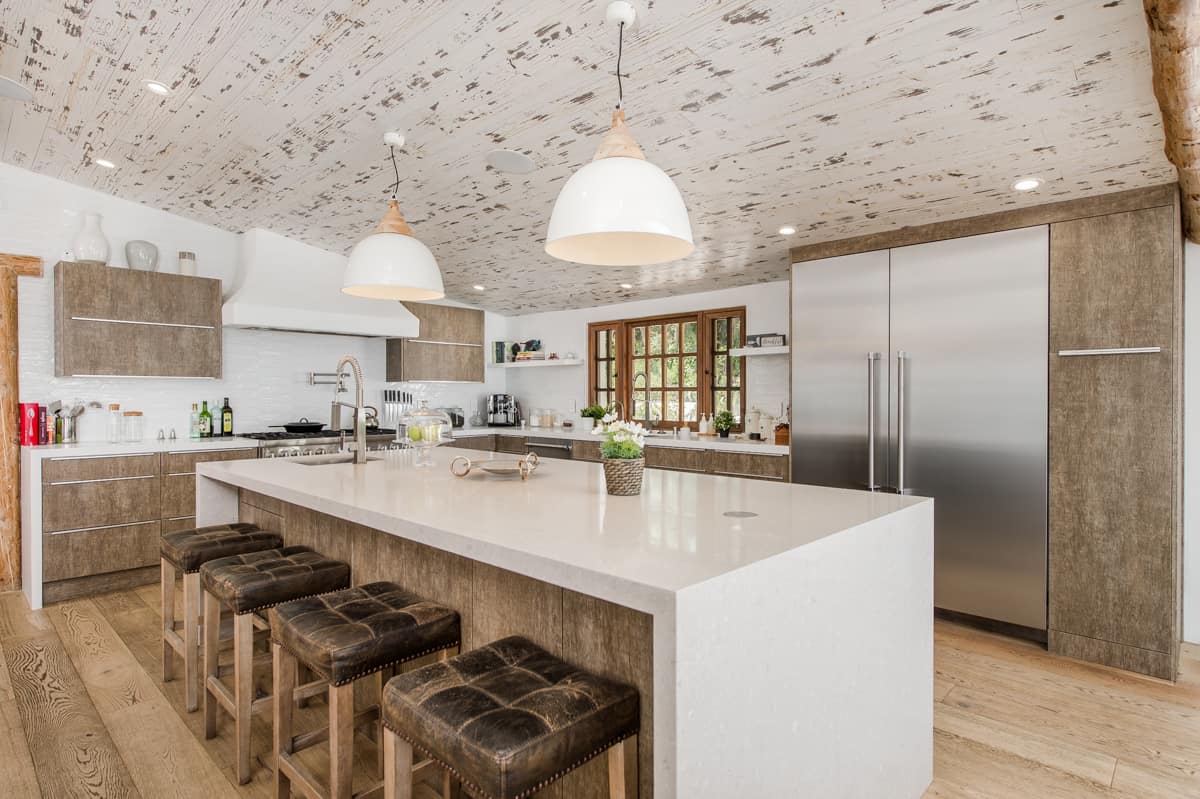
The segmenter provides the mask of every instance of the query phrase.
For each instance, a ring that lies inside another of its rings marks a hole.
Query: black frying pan
[[[287,433],[307,433],[318,432],[324,429],[326,425],[322,423],[309,421],[306,417],[302,417],[299,421],[280,425],[272,425],[268,427],[277,428],[283,427]]]

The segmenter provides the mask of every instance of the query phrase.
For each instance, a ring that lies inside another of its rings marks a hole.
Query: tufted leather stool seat
[[[299,598],[345,588],[350,583],[350,567],[345,562],[334,560],[303,546],[292,546],[235,555],[206,563],[201,569],[201,580],[204,589],[239,615],[261,610]]]
[[[620,744],[639,732],[639,695],[634,687],[596,676],[569,664],[521,637],[513,636],[391,679],[384,689],[383,722],[389,733],[390,748],[397,745],[392,733],[452,771],[474,794],[490,799],[517,799],[528,795],[607,750],[611,757],[624,757]],[[395,767],[399,776],[411,758],[410,748]],[[623,758],[616,768],[610,758],[610,775],[624,775]],[[625,796],[626,785],[610,786],[611,796]],[[409,796],[401,785],[399,796]]]
[[[384,671],[406,662],[439,652],[444,659],[460,645],[460,620],[457,611],[423,598],[391,582],[377,582],[280,604],[269,611],[273,654],[277,684],[287,685],[288,675],[295,673],[297,663],[329,681],[330,798],[348,799],[351,795],[354,728],[370,723],[382,741],[379,706],[354,714],[354,681],[373,675],[376,695],[382,695]],[[299,740],[292,735],[291,706],[277,701],[275,708],[276,755],[276,797],[288,797],[292,780],[303,785],[315,785],[314,777],[293,754]],[[448,775],[443,793],[448,798]],[[380,770],[384,766],[380,747]]]
[[[423,598],[392,583],[370,583],[358,587],[289,602],[271,610],[271,639],[281,644],[304,664],[335,685],[343,685],[384,668],[457,646],[459,642],[458,612]]]
[[[263,530],[250,523],[233,523],[209,526],[162,535],[160,546],[161,557],[171,563],[179,570],[185,573],[197,572],[205,562],[228,556],[282,547],[282,540],[279,534]]]
[[[201,599],[199,571],[203,563],[231,555],[271,549],[282,546],[281,536],[248,523],[234,523],[209,526],[164,534],[160,541],[160,580],[162,615],[162,647],[163,681],[174,679],[174,655],[179,654],[184,661],[186,710],[195,711],[199,704],[199,673],[198,650],[200,637]],[[175,616],[175,583],[181,572],[183,580],[183,636],[177,631]]]
[[[266,710],[275,703],[271,696],[255,700],[253,683],[254,631],[269,629],[263,612],[281,603],[344,588],[350,584],[350,565],[301,546],[286,546],[255,552],[247,552],[209,561],[201,566],[200,577],[203,589],[205,617],[214,621],[206,625],[204,638],[205,736],[212,739],[216,734],[218,708],[226,710],[234,719],[236,730],[237,773],[240,785],[251,779],[251,721],[254,713]],[[221,680],[219,622],[223,607],[233,612],[233,690]],[[326,688],[323,679],[297,690],[294,669],[283,687],[274,677],[274,698],[284,697],[282,703],[290,707],[295,700]]]

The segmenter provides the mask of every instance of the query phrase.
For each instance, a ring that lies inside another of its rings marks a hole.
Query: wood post
[[[20,493],[20,435],[18,369],[17,276],[41,277],[43,265],[40,257],[0,254],[0,592],[20,587],[21,568]]]
[[[1200,0],[1143,0],[1148,25],[1154,89],[1162,115],[1166,157],[1177,168],[1182,195],[1184,233],[1191,240],[1200,244]]]

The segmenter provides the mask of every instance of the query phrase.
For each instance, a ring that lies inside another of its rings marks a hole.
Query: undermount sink
[[[354,453],[337,453],[337,454],[303,456],[289,458],[288,462],[306,466],[319,466],[354,463]],[[381,460],[380,456],[375,456],[367,455],[367,462],[372,462]]]
[[[651,437],[666,437],[670,436],[673,432],[666,430],[647,430],[645,433],[646,436]]]

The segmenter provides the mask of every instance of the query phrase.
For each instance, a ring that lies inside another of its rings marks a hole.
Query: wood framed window
[[[700,416],[730,410],[738,420],[735,429],[742,430],[742,414],[746,404],[743,358],[730,355],[730,351],[744,344],[745,311],[743,307],[589,324],[589,401],[609,407],[620,402],[627,418],[660,428],[697,427]]]

